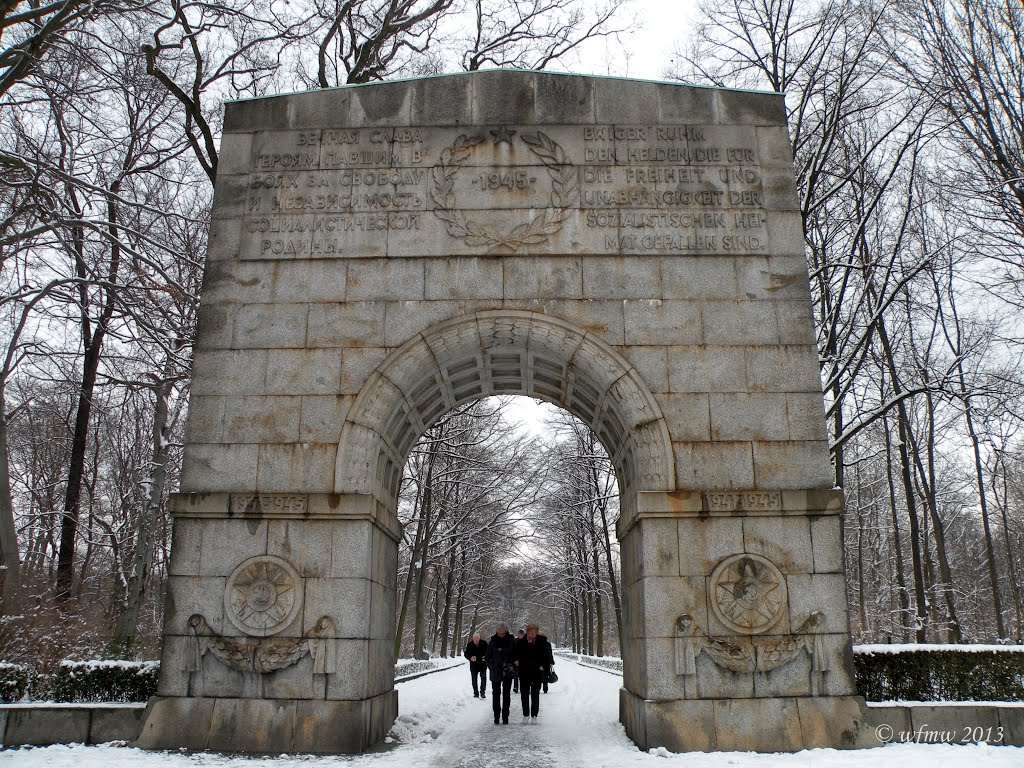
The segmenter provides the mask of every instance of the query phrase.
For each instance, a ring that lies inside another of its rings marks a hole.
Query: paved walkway
[[[500,768],[554,766],[561,768],[582,768],[592,763],[593,754],[602,751],[602,741],[609,752],[623,749],[625,736],[617,722],[618,694],[621,677],[561,659],[555,661],[560,681],[550,685],[548,694],[541,694],[539,717],[534,721],[523,719],[519,695],[512,693],[509,725],[494,725],[489,686],[487,700],[473,698],[466,668],[461,667],[436,674],[399,686],[399,711],[406,711],[402,704],[403,697],[413,701],[424,692],[409,689],[415,684],[451,690],[451,717],[429,747],[423,743],[414,749],[400,748],[374,762],[374,768],[392,764],[390,758],[400,758],[395,764],[409,767],[446,766],[452,768]]]

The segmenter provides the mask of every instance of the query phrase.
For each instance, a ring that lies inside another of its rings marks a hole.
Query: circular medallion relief
[[[711,574],[711,605],[717,618],[728,628],[740,633],[755,634],[767,631],[779,621],[786,609],[786,590],[784,578],[778,568],[770,561],[760,556],[751,554],[740,554],[728,557],[719,563]]]
[[[281,631],[295,619],[302,604],[302,581],[296,569],[288,562],[278,557],[266,555],[249,558],[237,566],[228,579],[225,594],[225,607],[228,618],[241,631],[254,636],[269,636]]]

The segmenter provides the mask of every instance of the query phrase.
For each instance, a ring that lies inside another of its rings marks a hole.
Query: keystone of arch
[[[370,494],[388,506],[394,502],[404,462],[415,441],[446,411],[473,400],[492,395],[526,395],[553,403],[580,418],[598,435],[612,459],[623,500],[640,491],[671,491],[675,489],[674,461],[668,427],[658,402],[630,363],[603,341],[564,320],[535,312],[494,310],[464,315],[424,329],[389,355],[368,378],[357,397],[344,425],[336,463],[335,493]]]

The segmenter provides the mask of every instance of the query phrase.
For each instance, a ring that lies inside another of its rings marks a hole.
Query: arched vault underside
[[[624,506],[640,491],[672,491],[675,476],[669,431],[659,405],[631,365],[603,341],[558,318],[525,311],[487,311],[459,317],[425,329],[392,353],[370,376],[356,399],[343,430],[335,476],[335,493],[372,495],[389,508],[394,506],[403,465],[415,441],[445,412],[475,399],[495,395],[528,395],[563,407],[588,425],[607,448],[615,469]]]

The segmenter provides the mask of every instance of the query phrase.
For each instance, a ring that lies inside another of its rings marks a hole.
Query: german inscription
[[[534,251],[545,253],[654,254],[762,254],[770,251],[764,182],[753,127],[595,125],[535,128],[527,127],[340,129],[265,134],[254,150],[252,172],[248,175],[243,228],[242,259],[364,257]]]

